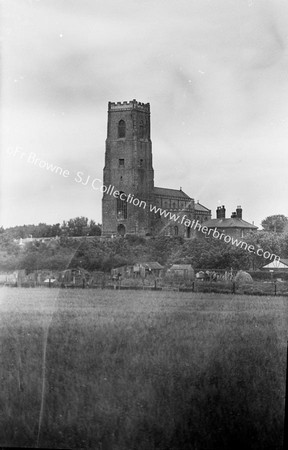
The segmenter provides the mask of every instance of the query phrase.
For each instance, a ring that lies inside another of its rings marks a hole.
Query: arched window
[[[140,121],[139,128],[139,138],[144,138],[144,126],[143,121]]]
[[[120,120],[118,124],[118,137],[120,138],[124,138],[126,134],[126,125],[124,120]]]
[[[178,236],[178,226],[174,226],[174,235],[177,236]]]
[[[125,226],[122,224],[120,224],[117,228],[118,233],[120,236],[124,236],[126,232]]]
[[[127,197],[125,193],[121,191],[120,190],[120,194],[118,198],[117,199],[117,218],[122,219],[127,219],[127,200],[126,202]]]

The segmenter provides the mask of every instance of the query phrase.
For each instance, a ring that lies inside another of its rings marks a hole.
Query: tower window
[[[124,138],[126,134],[126,125],[124,120],[120,120],[118,124],[118,137],[120,138]]]
[[[140,159],[139,164],[140,167],[143,167],[143,159]]]
[[[121,191],[120,190],[120,194],[118,198],[117,199],[117,218],[122,219],[127,219],[127,197],[125,193]]]
[[[174,226],[174,235],[177,236],[178,236],[178,226]]]
[[[144,125],[142,120],[139,125],[139,138],[144,138]]]
[[[124,166],[124,159],[119,159],[119,166]]]

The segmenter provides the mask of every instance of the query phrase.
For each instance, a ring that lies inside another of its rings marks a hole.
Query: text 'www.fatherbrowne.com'
[[[209,228],[202,224],[197,220],[191,220],[185,215],[178,215],[149,203],[149,208],[150,212],[169,220],[182,224],[187,227],[201,232],[207,236],[211,236],[216,239],[222,240],[235,246],[247,250],[252,253],[267,259],[280,261],[280,257],[274,254],[259,248],[256,249],[254,245],[250,244],[219,231],[215,228]],[[91,177],[91,175],[85,176],[83,172],[78,171],[73,181],[84,186],[90,186],[94,191],[98,191],[103,194],[110,195],[115,198],[146,210],[147,206],[147,202],[136,197],[132,193],[127,195],[123,192],[119,191],[112,185],[107,186],[103,184],[101,179]],[[20,147],[8,147],[5,152],[10,156],[16,157],[28,163],[58,175],[68,178],[71,174],[69,170],[55,164],[42,159],[33,152],[28,153]]]
[[[279,261],[280,257],[275,254],[265,251],[261,248],[256,249],[254,245],[238,239],[217,230],[217,227],[213,228],[208,228],[207,226],[203,225],[197,220],[191,220],[185,215],[177,215],[156,206],[150,205],[150,212],[160,215],[160,216],[181,224],[191,229],[201,232],[207,236],[212,236],[213,238],[221,240],[223,237],[223,242],[230,243],[236,247],[248,250],[249,253],[253,253],[266,259],[274,260]]]

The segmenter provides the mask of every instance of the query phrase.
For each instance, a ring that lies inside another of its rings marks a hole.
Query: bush
[[[139,236],[135,235],[126,235],[125,237],[129,245],[137,246],[138,245],[145,245],[146,241],[144,237]]]
[[[253,280],[250,274],[244,271],[240,270],[237,274],[235,278],[235,283],[239,285],[242,284],[253,283]]]

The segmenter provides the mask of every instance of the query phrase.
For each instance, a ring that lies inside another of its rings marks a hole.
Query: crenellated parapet
[[[122,111],[134,109],[140,111],[147,112],[145,113],[150,113],[150,104],[148,103],[144,104],[146,103],[138,102],[137,100],[133,99],[132,101],[116,102],[109,102],[108,105],[108,111]]]

